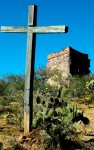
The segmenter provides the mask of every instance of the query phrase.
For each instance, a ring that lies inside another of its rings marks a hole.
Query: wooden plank
[[[28,26],[33,26],[31,25],[36,26],[36,20],[38,19],[34,19],[37,18],[37,6],[35,5],[29,5],[28,18]],[[36,17],[34,17],[34,16],[35,16]]]
[[[28,12],[28,26],[30,26],[34,25],[34,10],[35,6],[33,5],[29,5]]]
[[[27,27],[23,27],[9,26],[1,26],[1,32],[13,32],[17,33],[15,32],[20,33],[25,33],[26,32],[27,33],[28,32],[28,28]]]
[[[34,27],[15,27],[9,26],[11,27],[7,26],[1,26],[1,32],[13,32],[17,33],[15,32],[19,33],[23,33],[21,32],[25,33],[27,32],[36,33],[64,33],[68,32],[68,27],[66,26],[48,26]]]
[[[63,33],[68,31],[68,27],[66,26],[43,26],[39,27],[30,27],[32,28],[28,27],[28,32],[39,33]]]
[[[26,66],[25,81],[25,87],[24,102],[24,134],[25,134],[29,133],[31,129],[30,128],[30,124],[32,124],[32,122],[30,118],[33,118],[31,117],[32,113],[31,115],[31,110],[29,109],[32,109],[33,105],[34,104],[30,104],[30,100],[31,102],[33,101],[32,98],[33,98],[32,95],[32,91],[30,83],[31,85],[31,80],[30,82],[31,78],[31,71],[32,73],[31,67],[32,63],[31,65],[32,55],[32,36],[31,32],[30,35],[28,32],[27,39],[27,49],[26,62]]]
[[[24,102],[24,134],[26,134],[30,132],[32,128],[31,129],[32,124],[33,114],[33,82],[34,72],[34,68],[35,52],[35,47],[36,35],[30,32],[28,32],[27,37],[27,47],[26,62],[26,66],[25,81],[25,87]],[[29,24],[29,26],[31,22],[32,24],[33,26],[33,23],[35,24],[35,22],[33,22],[32,22],[31,18],[33,18],[34,17],[33,21],[34,20],[35,20],[34,12],[35,11],[34,7],[32,11],[32,17],[30,15],[28,16]],[[28,10],[31,11],[32,5],[31,8]]]

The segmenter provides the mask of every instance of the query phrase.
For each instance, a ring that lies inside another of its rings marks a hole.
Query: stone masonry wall
[[[69,75],[70,71],[70,53],[69,48],[64,49],[66,50],[56,53],[55,53],[48,55],[48,59],[47,68],[51,69],[52,70],[56,68],[57,69],[61,70],[62,72],[62,76],[66,76]]]
[[[90,73],[89,69],[90,65],[90,59],[88,59],[88,54],[84,54],[70,47],[68,47],[63,50],[57,53],[53,53],[48,55],[48,59],[47,68],[48,69],[54,70],[55,68],[61,71],[62,75],[62,79],[64,79],[68,77],[70,75],[79,75],[88,74]],[[51,77],[48,81],[48,82],[54,84],[52,83],[52,79]]]

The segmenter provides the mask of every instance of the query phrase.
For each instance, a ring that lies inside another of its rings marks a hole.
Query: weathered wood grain
[[[66,26],[48,26],[34,27],[15,27],[9,26],[11,27],[7,26],[1,26],[1,32],[13,32],[17,33],[15,32],[20,33],[25,33],[29,32],[34,33],[66,33],[68,31],[68,27]]]
[[[34,72],[34,68],[35,52],[35,48],[36,42],[35,44],[36,39],[36,35],[31,32],[28,32],[27,35],[27,47],[26,62],[26,66],[25,81],[25,86],[24,101],[24,134],[25,134],[29,133],[32,129],[32,125],[33,113],[33,84]],[[36,25],[36,15],[35,17],[34,13],[36,14],[37,9],[36,6],[32,5],[34,6],[30,5],[32,6],[29,6],[28,25],[31,26]]]
[[[34,25],[34,16],[35,14],[34,13],[35,5],[29,5],[28,12],[28,26],[30,26]]]

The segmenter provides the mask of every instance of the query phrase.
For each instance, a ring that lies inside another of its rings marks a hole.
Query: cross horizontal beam
[[[34,33],[64,33],[68,32],[68,26],[47,26],[35,27],[31,26],[33,27],[25,27],[19,26],[21,27],[17,27],[13,26],[15,27],[11,26],[1,26],[0,31],[3,32],[10,32],[11,33],[12,32],[17,33],[15,32],[20,33],[25,33],[29,32]]]

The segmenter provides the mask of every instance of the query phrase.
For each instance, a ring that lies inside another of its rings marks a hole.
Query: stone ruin
[[[62,73],[62,77],[65,78],[69,76],[70,75],[86,75],[90,73],[89,66],[90,68],[90,59],[88,58],[88,54],[85,54],[80,52],[76,50],[71,47],[66,47],[66,48],[59,52],[50,54],[49,53],[48,58],[47,69],[49,69],[54,70],[55,68],[61,71]],[[48,83],[50,81],[49,79]]]

